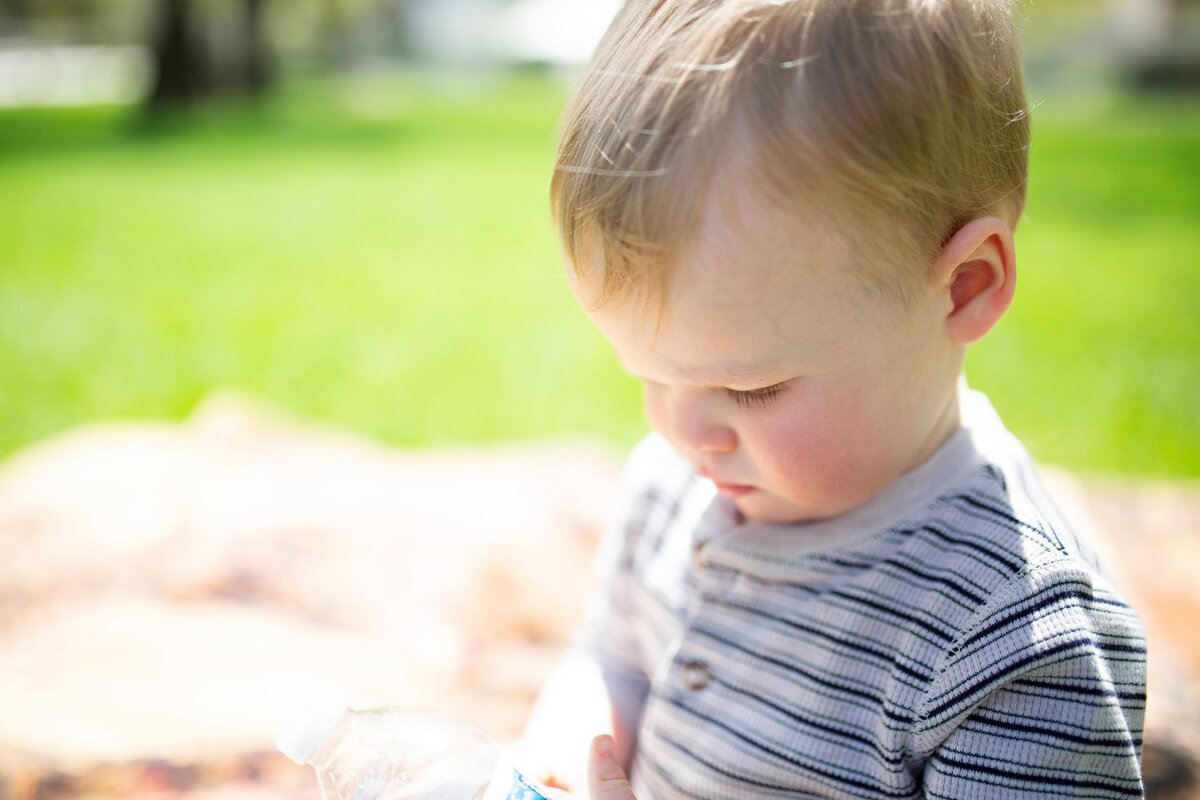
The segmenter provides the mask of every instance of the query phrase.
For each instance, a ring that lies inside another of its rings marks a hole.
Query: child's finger
[[[589,800],[636,800],[626,776],[614,755],[614,743],[611,736],[601,734],[592,741],[589,757],[588,780]]]

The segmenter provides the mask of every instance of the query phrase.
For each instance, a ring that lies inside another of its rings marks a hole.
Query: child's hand
[[[588,762],[588,800],[636,800],[626,776],[614,755],[614,742],[611,736],[601,735],[592,740]]]

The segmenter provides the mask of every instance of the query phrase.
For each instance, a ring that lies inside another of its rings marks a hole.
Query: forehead
[[[695,385],[754,384],[785,377],[785,373],[821,358],[856,325],[863,311],[860,287],[854,277],[854,253],[830,215],[801,204],[784,206],[762,199],[735,181],[716,186],[705,206],[695,237],[673,258],[665,294],[654,302],[620,302],[588,312],[630,373],[663,383]]]

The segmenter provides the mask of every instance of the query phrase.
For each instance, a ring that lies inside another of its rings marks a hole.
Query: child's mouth
[[[754,487],[746,485],[719,483],[721,482],[714,482],[717,489],[722,494],[732,497],[738,497],[753,490]]]

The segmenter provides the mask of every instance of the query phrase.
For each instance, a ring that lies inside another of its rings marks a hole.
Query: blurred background
[[[0,548],[0,798],[107,796],[267,797],[312,794],[311,780],[270,753],[277,720],[309,685],[341,683],[363,701],[453,707],[502,739],[514,736],[545,669],[569,635],[621,452],[641,436],[640,393],[575,307],[564,284],[546,204],[558,112],[619,2],[601,0],[0,0]],[[1200,1],[1187,0],[1026,0],[1019,4],[1034,129],[1028,208],[1017,234],[1021,285],[1011,313],[969,356],[968,374],[1051,473],[1063,499],[1106,530],[1117,562],[1173,661],[1161,684],[1180,718],[1161,721],[1160,797],[1181,796],[1199,731],[1191,689],[1200,678],[1194,578],[1200,555]],[[532,564],[575,579],[567,591],[523,580]]]
[[[94,418],[182,418],[215,386],[240,386],[303,414],[402,445],[468,442],[587,430],[626,446],[641,432],[636,384],[623,378],[565,294],[545,201],[557,117],[574,77],[616,8],[614,0],[244,0],[5,0],[0,5],[0,325],[0,454]],[[1200,474],[1200,416],[1197,405],[1197,214],[1200,201],[1200,5],[1194,0],[1040,0],[1020,4],[1035,127],[1029,205],[1019,233],[1022,292],[1010,318],[972,354],[971,374],[1042,460],[1121,475],[1186,476]]]

